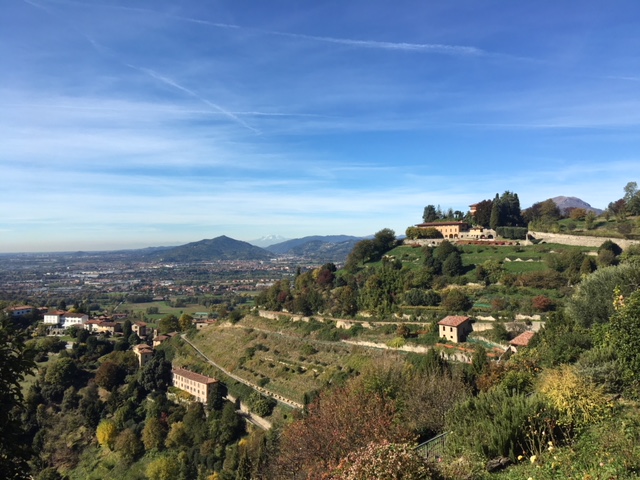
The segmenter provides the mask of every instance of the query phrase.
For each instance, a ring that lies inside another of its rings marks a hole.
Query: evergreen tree
[[[28,440],[25,435],[24,426],[20,421],[18,417],[19,410],[24,408],[24,400],[20,383],[35,367],[31,354],[26,347],[24,334],[15,330],[7,316],[0,311],[0,364],[0,470],[6,479],[16,479],[29,478],[27,461],[29,457]]]
[[[500,199],[497,193],[492,205],[490,219],[490,228],[494,230],[500,225]]]

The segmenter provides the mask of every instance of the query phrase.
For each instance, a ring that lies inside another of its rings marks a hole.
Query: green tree
[[[374,243],[377,258],[381,258],[384,254],[396,246],[396,238],[395,233],[392,229],[386,228],[375,233],[373,241]]]
[[[169,314],[162,317],[158,323],[158,331],[162,334],[164,334],[180,330],[180,324],[179,320],[174,314]]]
[[[442,273],[450,277],[454,277],[459,276],[464,274],[464,269],[462,261],[461,256],[458,252],[454,252],[448,256],[442,265]]]
[[[458,289],[451,289],[446,295],[443,300],[442,305],[447,311],[454,312],[464,312],[470,309],[473,305],[470,299],[462,290]]]
[[[222,409],[224,405],[226,397],[228,393],[227,387],[221,382],[215,382],[210,388],[208,393],[207,404],[208,409],[217,411]]]
[[[608,336],[613,349],[617,352],[618,362],[622,370],[624,379],[628,384],[633,385],[634,389],[639,392],[638,386],[640,386],[640,290],[633,292],[630,296],[625,297],[621,294],[621,290],[617,288],[614,303],[615,314],[611,318],[609,329],[610,335]]]
[[[490,228],[494,230],[501,225],[501,220],[500,215],[501,211],[500,206],[500,198],[497,193],[496,196],[492,203],[492,206],[490,218]]]
[[[144,365],[140,372],[140,383],[143,388],[150,392],[155,391],[166,391],[171,381],[171,363],[165,359],[164,351],[157,349],[155,354],[149,362]]]
[[[638,190],[638,186],[636,182],[629,182],[624,188],[625,193],[624,200],[625,200],[628,213],[632,215],[640,215],[640,191]]]
[[[493,201],[489,199],[490,200],[484,200],[476,204],[476,210],[473,218],[476,224],[482,226],[486,228],[490,228],[491,212],[492,214]]]
[[[30,455],[27,445],[28,439],[25,434],[24,425],[18,417],[20,410],[24,408],[24,399],[20,382],[35,369],[32,353],[26,347],[24,333],[16,330],[7,316],[0,312],[0,404],[3,408],[0,408],[0,470],[7,479],[14,479],[29,478],[27,461]]]
[[[113,390],[125,380],[126,373],[119,365],[111,361],[105,361],[100,366],[96,372],[95,383],[109,391]]]
[[[165,441],[166,431],[165,427],[157,417],[151,417],[146,420],[145,425],[142,431],[142,441],[146,451],[161,449]]]
[[[271,414],[277,403],[273,398],[264,396],[258,392],[254,391],[249,396],[247,399],[247,402],[252,412],[261,417],[267,416]]]
[[[179,323],[180,331],[186,331],[193,326],[193,316],[192,316],[188,314],[184,313],[180,316]]]
[[[127,319],[123,322],[122,331],[124,339],[125,338],[129,338],[129,337],[132,333],[132,324],[131,320]]]
[[[424,209],[422,218],[425,223],[429,223],[439,219],[439,217],[436,211],[436,209],[434,205],[427,205]]]
[[[572,297],[566,302],[568,315],[577,324],[587,327],[593,324],[602,324],[607,323],[614,312],[613,303],[613,292],[617,286],[621,289],[620,293],[626,297],[640,288],[640,269],[632,263],[626,263],[616,266],[601,268],[582,280]]]
[[[119,453],[124,460],[128,463],[132,463],[136,458],[144,452],[144,446],[133,429],[128,427],[118,434],[114,442],[115,451]]]

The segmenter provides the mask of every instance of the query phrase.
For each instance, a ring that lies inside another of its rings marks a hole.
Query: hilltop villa
[[[491,229],[487,229],[481,226],[475,226],[471,227],[468,223],[460,221],[441,221],[439,222],[430,222],[418,224],[415,227],[422,228],[432,228],[440,232],[445,239],[464,239],[468,240],[489,239],[494,239],[496,236],[496,232]]]

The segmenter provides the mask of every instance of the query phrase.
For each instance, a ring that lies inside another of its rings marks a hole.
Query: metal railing
[[[450,432],[445,432],[421,444],[416,447],[416,451],[422,456],[426,459],[430,461],[435,461],[439,458],[444,456],[446,444],[446,440]]]

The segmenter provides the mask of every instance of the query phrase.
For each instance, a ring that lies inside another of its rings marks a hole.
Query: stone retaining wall
[[[552,243],[575,246],[598,247],[607,240],[610,240],[618,245],[623,249],[625,249],[634,244],[640,244],[640,241],[636,240],[630,240],[608,237],[599,237],[572,235],[531,231],[527,234],[537,240],[541,240],[547,243]]]

